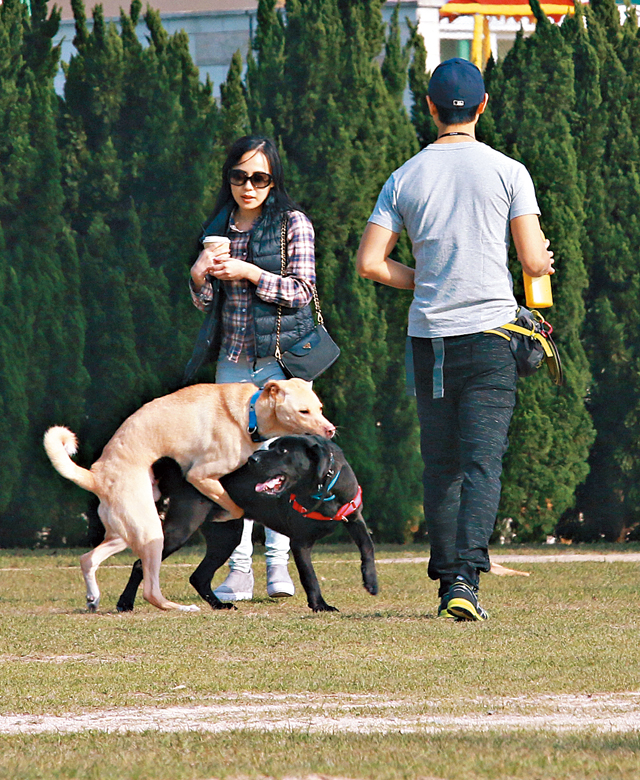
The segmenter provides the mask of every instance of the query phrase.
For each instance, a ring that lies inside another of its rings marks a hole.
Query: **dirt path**
[[[489,731],[542,730],[561,732],[640,732],[640,693],[576,695],[549,695],[508,699],[476,699],[470,708],[472,712],[460,715],[443,712],[445,702],[397,698],[390,700],[374,695],[315,695],[311,694],[283,695],[242,694],[211,699],[210,703],[192,707],[144,708],[115,709],[57,716],[12,715],[0,716],[0,734],[74,733],[92,731],[116,733],[145,731],[174,732],[192,731],[218,733],[235,730],[274,731],[282,730],[309,733],[433,733],[451,731],[485,732]]]
[[[590,553],[572,553],[560,552],[556,553],[535,555],[529,554],[508,553],[492,554],[491,561],[499,564],[510,563],[538,563],[542,564],[553,563],[570,563],[593,562],[607,563],[620,562],[640,562],[640,552]],[[376,558],[376,565],[397,564],[424,564],[428,563],[429,558],[425,556],[406,557]],[[21,571],[34,571],[51,570],[51,567],[0,567],[0,572]],[[337,564],[353,564],[353,559],[326,559],[316,561],[314,565]],[[171,568],[193,568],[194,563],[173,563],[167,560],[161,566]],[[105,567],[125,569],[130,570],[132,564],[121,564],[109,563]],[[80,565],[55,567],[61,569],[78,569]]]
[[[541,554],[537,555],[512,553],[491,555],[491,561],[497,563],[562,563],[598,562],[602,563],[625,562],[635,562],[640,561],[640,553],[635,552],[607,553],[568,553]],[[428,563],[428,557],[416,557],[412,558],[398,558],[376,559],[376,564]]]
[[[534,730],[607,733],[640,731],[640,691],[616,694],[554,695],[508,699],[478,699],[471,703],[466,714],[453,714],[443,711],[450,703],[397,698],[391,700],[375,695],[316,695],[312,694],[276,695],[242,694],[211,699],[198,706],[128,708],[62,715],[0,715],[0,734],[76,733],[90,731],[115,733],[151,731],[168,732],[190,731],[220,733],[236,730],[269,731],[287,730],[308,733],[435,733],[451,731],[472,732]],[[640,553],[555,553],[528,555],[513,553],[493,555],[492,562],[514,564],[640,561]],[[378,558],[377,564],[425,564],[429,559],[425,557]],[[321,563],[353,563],[352,560],[332,560]],[[183,567],[192,565],[165,563],[164,566]]]

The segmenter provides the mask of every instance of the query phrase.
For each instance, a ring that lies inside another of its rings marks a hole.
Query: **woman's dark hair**
[[[478,109],[478,105],[471,107],[456,108],[452,107],[445,107],[436,105],[439,120],[446,126],[465,124],[474,120]]]
[[[230,172],[248,151],[262,152],[268,160],[270,171],[273,181],[273,186],[263,206],[263,215],[275,215],[288,211],[301,209],[290,199],[284,185],[284,173],[281,160],[273,140],[265,136],[255,135],[248,135],[242,137],[233,143],[229,150],[222,169],[222,183],[213,212],[209,218],[209,223],[226,205],[236,206],[229,181]]]

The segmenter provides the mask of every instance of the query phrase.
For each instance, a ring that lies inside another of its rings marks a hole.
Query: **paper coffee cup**
[[[202,242],[205,249],[210,249],[218,252],[222,255],[230,251],[230,238],[219,236],[207,236],[203,238]]]

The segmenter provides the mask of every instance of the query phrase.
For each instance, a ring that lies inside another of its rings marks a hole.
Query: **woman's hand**
[[[219,250],[208,249],[204,249],[200,254],[190,270],[195,292],[199,292],[205,282],[207,275],[214,275],[214,270],[217,262],[231,258],[229,252],[219,254]]]
[[[228,256],[224,258],[219,257],[215,259],[215,263],[210,273],[218,279],[225,281],[236,281],[246,279],[256,285],[259,283],[262,273],[262,269],[251,263]]]

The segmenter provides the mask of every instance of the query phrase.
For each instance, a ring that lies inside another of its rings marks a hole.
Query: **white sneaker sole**
[[[275,583],[268,586],[267,591],[268,596],[272,598],[279,598],[290,597],[294,595],[295,589],[292,584],[284,583]]]
[[[252,600],[254,594],[246,592],[234,593],[213,591],[215,596],[222,602],[231,602],[245,600]]]

